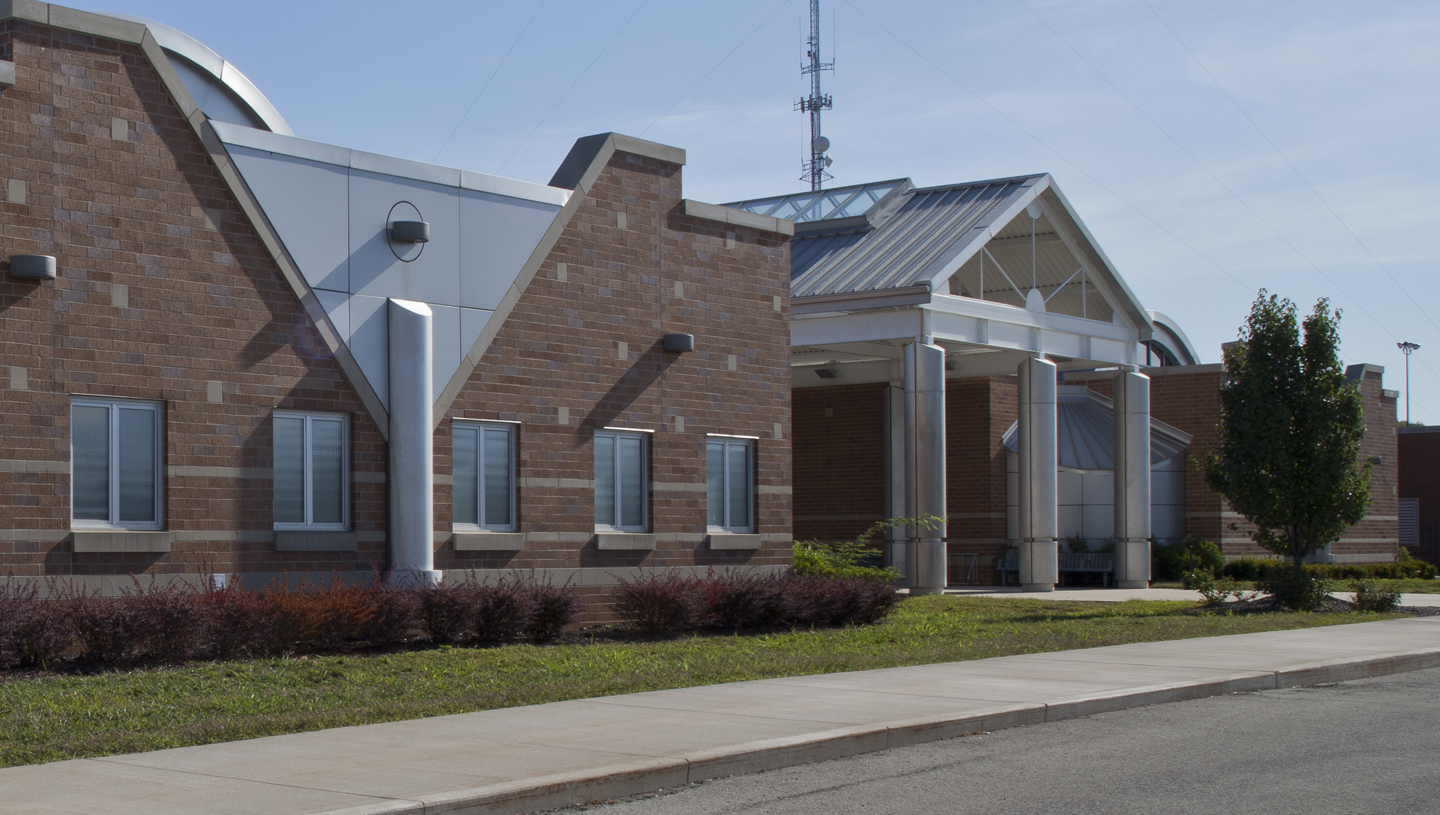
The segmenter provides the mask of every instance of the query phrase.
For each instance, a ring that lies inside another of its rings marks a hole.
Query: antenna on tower
[[[827,63],[821,62],[819,0],[810,0],[810,35],[807,41],[807,63],[802,66],[802,74],[811,76],[811,95],[796,103],[795,109],[810,114],[810,159],[802,163],[803,173],[799,180],[810,182],[812,191],[820,191],[824,182],[834,177],[826,171],[833,162],[826,154],[830,146],[830,141],[821,134],[821,111],[832,109],[832,97],[821,92],[821,71],[834,71],[834,62]]]

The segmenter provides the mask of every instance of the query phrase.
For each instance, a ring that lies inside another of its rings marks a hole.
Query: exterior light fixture
[[[413,244],[428,243],[430,239],[430,223],[423,221],[392,221],[390,225],[390,239],[398,243],[406,243]]]
[[[669,352],[689,352],[694,351],[694,334],[683,333],[664,335],[662,343],[663,350]]]
[[[11,255],[10,260],[10,276],[23,279],[42,280],[52,280],[57,278],[56,258],[48,255]]]

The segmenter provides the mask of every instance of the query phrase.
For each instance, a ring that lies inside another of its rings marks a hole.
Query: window
[[[454,460],[453,471],[454,497],[454,525],[506,532],[515,530],[514,496],[515,450],[515,429],[513,425],[490,423],[457,423],[453,425]]]
[[[274,413],[274,466],[273,489],[274,528],[278,530],[325,530],[342,531],[348,529],[348,442],[347,423],[345,415],[278,412]]]
[[[603,431],[595,433],[595,522],[597,529],[610,531],[643,532],[647,529],[646,482],[646,439],[643,434],[612,431]]]
[[[707,442],[707,526],[712,531],[737,532],[752,532],[754,527],[752,515],[753,475],[753,442],[749,440],[711,437]]]
[[[76,398],[72,403],[71,444],[72,519],[76,527],[110,527],[141,530],[161,528],[161,412],[159,404],[150,403]]]

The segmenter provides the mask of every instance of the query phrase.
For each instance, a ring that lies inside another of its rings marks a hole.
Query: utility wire
[[[458,131],[486,90],[537,17],[547,0],[541,0],[532,16],[512,43],[500,62],[476,95],[445,141],[430,162],[436,162]]]
[[[643,0],[626,21],[592,60],[549,110],[500,166],[496,169],[495,174],[503,170],[508,164],[553,113],[570,93],[609,49],[620,35],[624,32],[642,9],[648,4],[649,0]]]
[[[643,136],[671,111],[733,55],[778,14],[785,6],[789,4],[790,0],[783,0],[773,12],[714,65],[679,97],[647,126],[639,135]]]
[[[1245,283],[1228,270],[1167,228],[1062,154],[1043,139],[1026,128],[880,23],[849,0],[845,0],[846,4],[894,40],[1029,138],[1122,204],[1253,295],[1258,290]]]

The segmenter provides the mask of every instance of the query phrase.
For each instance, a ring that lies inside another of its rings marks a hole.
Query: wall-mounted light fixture
[[[420,243],[428,243],[430,239],[430,223],[423,221],[400,220],[390,222],[390,237],[394,242],[415,244]]]
[[[57,276],[56,257],[45,255],[11,255],[9,276],[19,278],[37,280],[54,280]]]
[[[668,334],[664,336],[662,343],[663,350],[669,352],[693,352],[695,347],[693,334],[683,333],[677,334]]]

